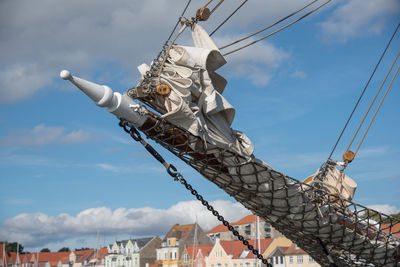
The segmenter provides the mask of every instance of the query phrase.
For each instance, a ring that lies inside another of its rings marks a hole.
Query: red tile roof
[[[389,226],[390,228],[390,224],[382,224],[381,227],[382,228],[384,232],[389,233],[389,232],[396,237],[400,238],[400,223],[396,223],[398,224],[394,224],[391,228],[390,230]]]
[[[69,258],[70,252],[40,252],[38,258],[39,258],[39,262],[49,262],[51,266],[57,266],[59,261],[64,264],[65,263],[69,261]]]
[[[220,241],[221,246],[223,247],[225,251],[228,255],[231,254],[235,260],[236,259],[239,258],[243,251],[249,249],[239,240],[235,240],[233,241]],[[261,239],[260,242],[260,253],[263,253],[271,243],[274,239]],[[256,248],[257,248],[257,240],[248,240],[249,244]],[[245,258],[255,258],[255,254],[254,256],[250,250],[249,252]]]
[[[196,246],[196,247],[195,251],[193,246],[187,246],[186,249],[190,258],[193,259],[198,253],[200,249],[203,256],[208,256],[208,255],[211,251],[213,247],[214,246]],[[194,251],[194,256],[193,254]]]
[[[300,248],[297,249],[295,244],[293,244],[288,248],[284,251],[285,256],[286,255],[290,255],[303,254],[308,254],[305,251]]]
[[[87,266],[95,264],[97,265],[97,264],[101,263],[101,260],[107,255],[108,251],[108,249],[106,248],[101,248],[96,252],[97,251],[93,251],[93,252],[87,260],[88,260]]]
[[[248,215],[236,222],[231,223],[232,226],[239,225],[254,223],[256,223],[257,219],[257,216],[255,215]],[[222,224],[220,224],[208,231],[207,234],[213,233],[224,232],[229,231],[227,227]],[[264,221],[263,219],[259,217],[259,221],[260,223]]]
[[[93,253],[94,255],[94,249],[90,249],[88,250],[84,250],[80,257],[76,261],[76,263],[82,263],[86,260],[89,261],[89,259],[92,255]]]

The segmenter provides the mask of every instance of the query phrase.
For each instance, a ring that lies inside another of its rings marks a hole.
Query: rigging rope
[[[366,136],[377,114],[380,109],[383,102],[386,97],[388,92],[392,85],[394,80],[397,76],[400,68],[400,65],[399,65],[387,89],[379,104],[362,138],[354,154],[356,155]],[[376,98],[380,91],[388,76],[391,71],[393,66],[396,62],[400,54],[400,50],[398,54],[397,54],[396,58],[387,74],[378,91],[368,110],[365,115],[362,122],[361,122],[356,134],[355,135],[356,135],[369,111]],[[355,137],[356,136],[354,136],[352,140],[347,149],[348,150],[353,141]]]
[[[318,10],[330,2],[332,1],[330,0],[328,0],[316,8],[307,13],[299,18],[284,26],[267,35],[256,40],[238,48],[228,52],[222,55],[225,56],[231,54],[249,46],[254,44],[267,38],[281,31],[282,30],[287,28],[297,22],[305,18]],[[219,49],[222,49],[231,45],[231,44],[228,45],[221,48]]]
[[[333,154],[337,147],[337,146],[341,139],[349,123],[363,96],[373,77],[383,58],[386,53],[400,26],[400,22],[396,28],[386,46],[378,61],[365,86],[353,109],[340,134],[326,162],[330,161]]]
[[[225,20],[212,31],[209,35],[210,36],[211,36],[221,27],[238,11],[248,0],[244,0],[246,1],[243,1],[241,5],[234,10]]]
[[[285,17],[266,27],[254,33],[240,39],[227,45],[221,47],[220,49],[223,49],[228,47],[245,40],[266,30],[271,28],[271,27],[275,26],[280,23],[296,14],[313,4],[319,0],[314,0],[308,4],[300,9],[294,12],[293,12]],[[211,37],[211,34],[210,35]]]

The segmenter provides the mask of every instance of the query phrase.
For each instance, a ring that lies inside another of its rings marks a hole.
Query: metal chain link
[[[204,199],[202,195],[197,192],[184,178],[176,168],[174,165],[167,163],[161,155],[149,144],[142,138],[139,132],[133,124],[128,121],[124,119],[120,119],[119,126],[132,137],[135,141],[140,142],[153,157],[166,167],[167,172],[175,181],[179,181],[193,195],[203,204],[223,225],[227,227],[230,232],[239,240],[260,260],[268,267],[272,267],[272,264],[268,262],[268,259],[264,258],[255,247],[248,242],[236,229],[221,215],[219,213],[208,201]]]

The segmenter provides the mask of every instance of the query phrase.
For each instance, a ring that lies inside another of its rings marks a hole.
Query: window
[[[302,255],[298,255],[297,258],[297,263],[303,263],[303,256]]]
[[[168,260],[168,252],[165,252],[164,255],[164,260]]]
[[[178,258],[177,257],[177,252],[175,250],[174,255],[174,259]]]
[[[234,262],[233,267],[237,267],[237,264],[235,263]]]
[[[223,264],[219,263],[218,262],[217,267],[222,267],[222,265]]]
[[[278,257],[280,258],[280,264],[283,264],[283,260],[284,262],[283,257],[283,256]]]
[[[271,226],[269,224],[265,223],[264,227],[265,235],[266,238],[271,238]]]
[[[189,257],[187,253],[185,253],[184,256],[184,262],[188,262]]]
[[[292,265],[293,261],[293,256],[290,256],[289,259],[289,263],[291,263]]]
[[[201,257],[198,261],[198,267],[202,267],[202,260]]]
[[[248,262],[245,263],[246,267],[250,267],[250,263]]]
[[[228,267],[228,264],[226,263],[225,262],[224,267]]]
[[[214,267],[214,264],[211,264],[211,267]]]
[[[171,246],[171,240],[169,238],[168,240],[167,243],[168,241],[168,246]]]
[[[245,227],[245,234],[250,235],[251,233],[251,228],[250,224],[247,224]]]
[[[310,255],[309,258],[309,262],[315,262],[315,261]]]
[[[216,250],[216,258],[221,258],[222,256],[222,251],[218,250],[217,252]]]
[[[241,263],[238,265],[241,267],[243,267],[243,264]]]

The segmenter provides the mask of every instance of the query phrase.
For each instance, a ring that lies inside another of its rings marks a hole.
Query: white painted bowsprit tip
[[[105,108],[109,112],[115,115],[119,118],[123,118],[134,123],[138,128],[142,125],[147,118],[148,115],[145,114],[145,108],[138,103],[136,103],[126,95],[122,95],[118,92],[114,92],[112,89],[107,86],[97,84],[75,76],[71,75],[70,71],[66,70],[62,70],[60,73],[60,77],[65,80],[68,80],[77,87],[91,99],[92,99],[94,103],[100,107]]]
[[[72,77],[70,72],[67,70],[62,70],[60,73],[60,77],[65,80],[71,80]]]

